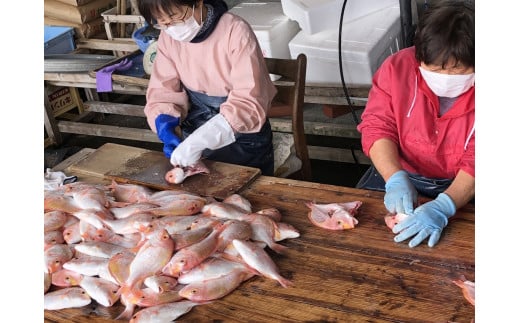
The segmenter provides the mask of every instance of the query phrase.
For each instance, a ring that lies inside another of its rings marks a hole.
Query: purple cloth
[[[115,71],[125,71],[131,68],[133,61],[129,60],[126,58],[120,62],[103,68],[96,72],[96,82],[97,92],[112,92],[112,73]]]

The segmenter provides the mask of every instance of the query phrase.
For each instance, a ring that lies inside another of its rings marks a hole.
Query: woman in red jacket
[[[413,248],[429,237],[428,244],[432,248],[438,241],[442,231],[451,216],[474,197],[475,187],[475,144],[474,123],[475,119],[474,60],[474,6],[465,1],[438,1],[424,12],[419,22],[414,41],[414,47],[404,49],[386,59],[375,74],[365,110],[358,129],[361,133],[362,147],[365,154],[370,157],[373,164],[356,187],[385,191],[384,204],[389,212],[407,213],[409,217],[395,226],[392,232],[399,233],[393,240],[400,242],[413,236],[408,245]],[[418,193],[436,199],[417,207]]]

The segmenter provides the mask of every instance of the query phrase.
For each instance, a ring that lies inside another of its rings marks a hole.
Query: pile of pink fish
[[[299,237],[299,231],[282,220],[280,212],[274,207],[253,212],[251,203],[238,194],[232,194],[221,202],[184,191],[154,191],[144,186],[129,184],[100,185],[77,182],[45,191],[44,237],[45,281],[44,307],[47,311],[86,306],[94,300],[102,306],[109,307],[121,301],[125,308],[117,318],[132,322],[171,321],[188,312],[195,306],[214,301],[230,293],[243,282],[256,275],[272,279],[284,287],[291,286],[291,281],[283,277],[265,248],[281,253],[287,248],[278,241]]]

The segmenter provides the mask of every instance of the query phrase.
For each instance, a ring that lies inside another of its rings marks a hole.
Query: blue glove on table
[[[179,124],[180,118],[164,114],[160,114],[155,120],[155,123],[158,137],[164,144],[163,148],[163,152],[168,159],[170,158],[173,151],[176,147],[180,144],[181,140],[175,133],[175,129]]]
[[[395,225],[392,231],[395,233],[399,233],[394,239],[395,242],[400,242],[407,239],[412,236],[416,235],[409,243],[409,247],[414,247],[416,246],[429,236],[428,246],[433,247],[439,240],[443,228],[447,225],[449,217],[453,216],[456,212],[456,205],[448,195],[444,193],[440,193],[436,199],[426,203],[416,208],[412,215],[403,221]]]
[[[393,174],[388,180],[385,185],[385,189],[386,193],[384,197],[384,205],[390,213],[401,213],[412,214],[414,206],[417,202],[418,193],[413,185],[410,181],[408,175],[403,169]]]

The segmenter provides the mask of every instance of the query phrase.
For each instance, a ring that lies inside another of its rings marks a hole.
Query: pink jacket
[[[157,46],[157,51],[146,96],[147,102],[144,110],[150,128],[156,133],[155,118],[160,114],[167,114],[178,117],[184,118],[189,108],[188,96],[180,84],[191,90],[213,96],[228,96],[227,101],[221,104],[220,111],[236,132],[251,133],[259,131],[265,122],[266,115],[276,91],[270,78],[256,37],[250,26],[241,18],[230,13],[224,13],[210,36],[200,43],[193,43],[176,41],[164,32],[161,32]]]
[[[369,93],[367,105],[362,115],[362,121],[357,128],[361,133],[362,147],[365,154],[369,157],[369,151],[375,141],[381,138],[388,138],[398,145],[401,165],[406,171],[431,178],[442,178],[453,179],[460,169],[475,177],[475,136],[474,132],[475,112],[474,87],[469,90],[458,98],[450,110],[439,118],[439,104],[437,96],[431,91],[421,76],[419,69],[419,63],[415,58],[415,48],[411,47],[402,50],[386,59],[374,75],[372,87]]]

